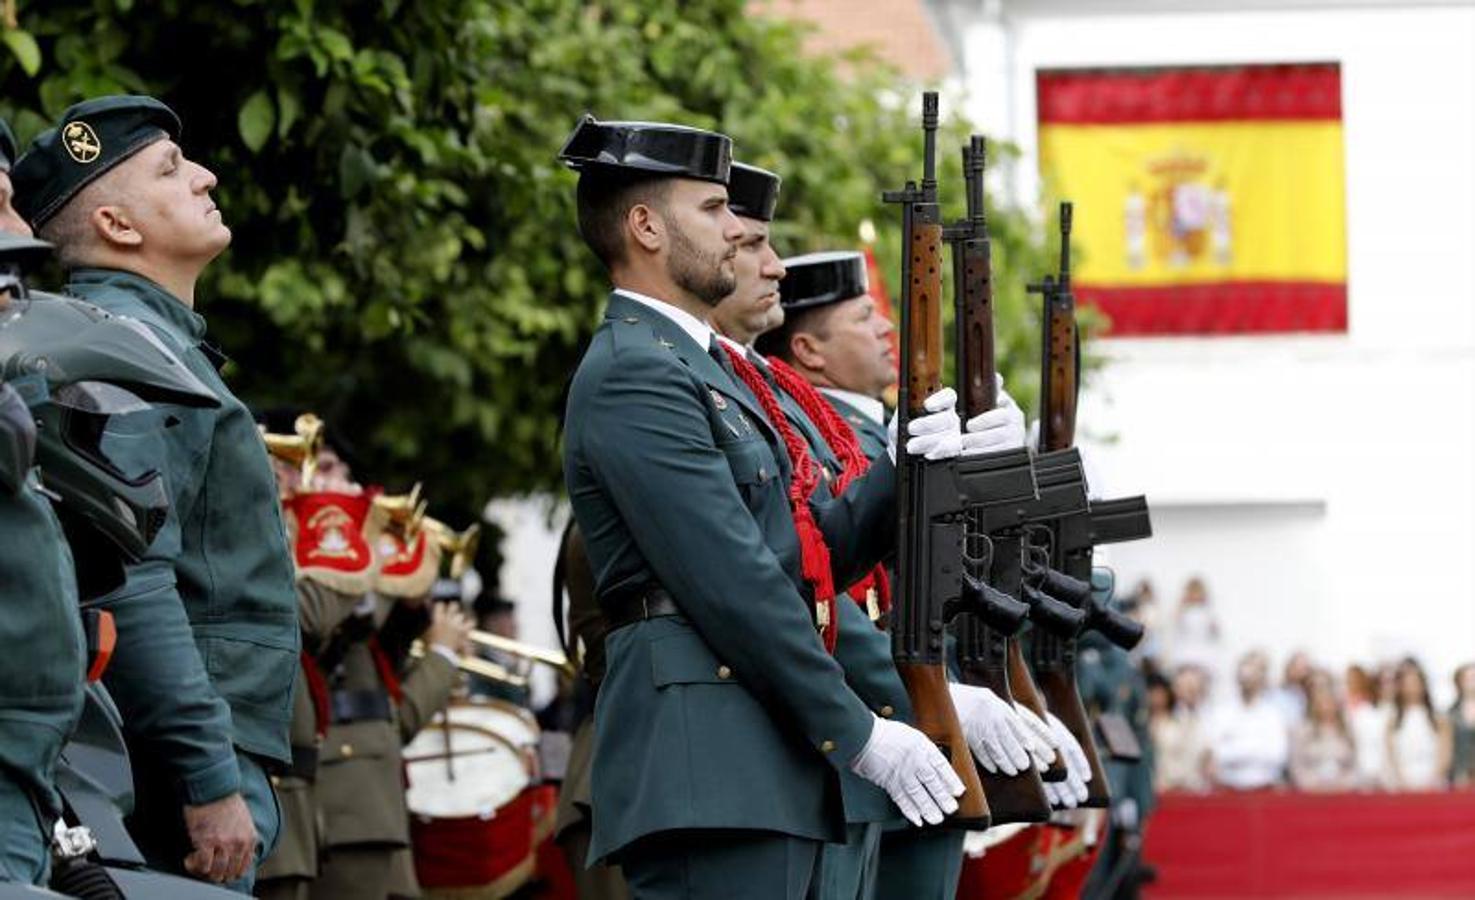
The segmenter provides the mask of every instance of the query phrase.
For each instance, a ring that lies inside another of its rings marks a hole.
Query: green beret
[[[17,156],[17,144],[13,133],[6,120],[0,119],[0,172],[9,172]]]
[[[151,97],[139,95],[118,95],[96,98],[76,104],[63,113],[60,126],[40,134],[14,166],[12,174],[16,210],[38,230],[87,185],[150,144],[163,138],[178,139],[182,126],[176,114],[166,105]]]

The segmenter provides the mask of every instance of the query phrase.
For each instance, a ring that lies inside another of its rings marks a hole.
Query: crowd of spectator
[[[1351,665],[1339,676],[1298,651],[1285,660],[1278,683],[1272,683],[1271,660],[1257,649],[1226,665],[1221,630],[1204,582],[1196,577],[1188,582],[1176,607],[1170,612],[1160,607],[1149,583],[1141,582],[1125,602],[1128,611],[1148,625],[1151,638],[1135,651],[1147,680],[1156,787],[1159,791],[1251,790],[1282,787],[1311,791],[1419,791],[1475,788],[1475,663],[1463,665],[1454,672],[1455,702],[1447,709],[1435,709],[1424,669],[1413,656],[1371,666]]]

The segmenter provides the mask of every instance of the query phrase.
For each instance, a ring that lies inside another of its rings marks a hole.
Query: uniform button
[[[767,480],[768,476],[767,472],[766,467],[760,467],[758,474],[761,480]]]
[[[340,748],[340,755],[344,757],[352,757],[354,752],[353,745],[344,743]]]
[[[836,743],[832,740],[826,740],[821,743],[820,748],[824,753],[832,753],[836,748]]]
[[[880,717],[889,718],[893,716],[895,711],[891,705],[885,705],[879,710]]]
[[[725,680],[731,678],[732,671],[730,667],[726,665],[720,665],[718,668],[716,673],[718,678]]]
[[[268,778],[270,782],[273,787],[280,787],[281,781],[280,777],[277,775],[272,775]]]

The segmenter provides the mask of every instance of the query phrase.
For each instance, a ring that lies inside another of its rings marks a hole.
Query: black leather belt
[[[681,611],[669,593],[663,588],[655,587],[632,592],[620,597],[608,600],[603,605],[611,631],[632,623],[659,617],[680,615]]]
[[[290,749],[292,757],[288,774],[306,781],[314,781],[318,770],[319,750],[317,746],[292,745]]]
[[[339,690],[332,692],[330,699],[332,720],[336,725],[358,721],[376,720],[389,721],[393,718],[389,698],[381,691],[359,690]]]

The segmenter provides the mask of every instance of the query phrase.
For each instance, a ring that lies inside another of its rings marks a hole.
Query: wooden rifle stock
[[[1071,292],[1070,249],[1073,209],[1070,202],[1062,202],[1058,210],[1061,241],[1059,273],[1054,277],[1047,275],[1040,284],[1029,285],[1027,291],[1043,295],[1041,417],[1039,450],[1048,452],[1066,449],[1074,444],[1079,386],[1080,348],[1074,298]],[[1037,629],[1034,646],[1034,674],[1045,703],[1078,742],[1087,759],[1091,775],[1085,807],[1108,807],[1111,794],[1075,678],[1075,638],[1052,635]],[[1058,541],[1052,540],[1051,554],[1059,554]],[[1052,564],[1064,568],[1063,560],[1052,559]]]
[[[951,248],[957,330],[955,360],[964,420],[997,407],[996,355],[991,253],[985,212],[983,178],[987,147],[982,136],[974,134],[961,151],[966,190],[966,219],[947,230]],[[1006,701],[1013,700],[1007,654],[1011,640],[1006,634],[993,631],[976,611],[962,615],[958,629],[961,668],[965,682],[987,688]],[[1051,810],[1039,774],[1032,766],[1014,775],[977,769],[995,824],[1047,821]],[[1018,540],[1001,542],[1001,548],[991,545],[982,509],[968,511],[967,555],[974,560],[1020,548]],[[997,572],[973,573],[1008,593],[1010,588],[996,579]]]
[[[941,388],[942,344],[941,312],[943,227],[936,197],[935,164],[935,134],[938,118],[937,93],[928,91],[923,98],[924,168],[921,185],[911,182],[901,191],[885,193],[884,200],[903,204],[903,239],[902,372],[898,430],[903,449],[899,450],[897,479],[898,541],[897,587],[892,617],[893,656],[916,715],[916,725],[945,754],[965,789],[956,812],[944,823],[948,827],[985,828],[990,821],[990,812],[946,682],[943,600],[961,590],[959,572],[934,572],[932,566],[937,549],[962,531],[955,510],[930,508],[928,461],[908,455],[904,448],[910,418],[925,414],[925,399]],[[953,577],[958,584],[933,583]]]

